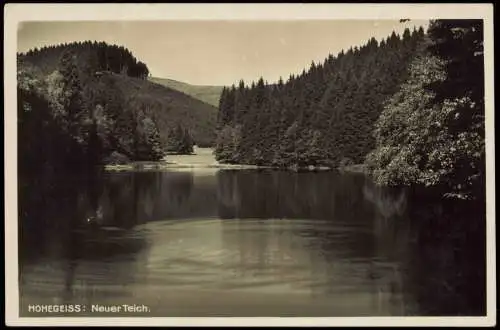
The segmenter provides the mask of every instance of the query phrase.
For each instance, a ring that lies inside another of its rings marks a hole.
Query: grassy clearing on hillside
[[[218,107],[219,101],[223,86],[212,86],[192,85],[182,82],[170,79],[166,79],[153,77],[149,81],[179,91],[199,100],[213,106]]]

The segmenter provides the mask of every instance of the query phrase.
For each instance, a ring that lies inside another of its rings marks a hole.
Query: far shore
[[[180,154],[169,154],[160,161],[140,161],[123,164],[111,164],[105,165],[105,170],[110,171],[125,171],[148,170],[186,169],[215,169],[234,170],[265,169],[286,170],[300,172],[330,171],[335,170],[335,168],[324,166],[307,166],[299,167],[295,166],[289,167],[265,166],[244,164],[230,164],[217,162],[210,148],[195,148],[193,154],[184,155]],[[362,173],[366,173],[366,167],[362,164],[356,164],[336,169],[342,172]]]
[[[276,169],[296,171],[329,171],[333,170],[332,168],[320,166],[299,167],[287,167],[261,166],[257,165],[235,164],[228,164],[220,163],[200,165],[201,164],[185,164],[173,163],[158,161],[160,162],[140,163],[119,164],[113,165],[105,165],[105,169],[111,171],[136,170],[152,170],[175,169],[201,169],[205,168],[228,169]]]

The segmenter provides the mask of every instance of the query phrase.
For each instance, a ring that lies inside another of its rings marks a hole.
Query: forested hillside
[[[315,165],[338,166],[339,164],[362,163],[365,157],[375,146],[375,140],[372,134],[374,124],[383,109],[385,101],[397,91],[400,85],[407,78],[407,68],[424,36],[423,28],[412,31],[406,29],[401,37],[394,33],[386,39],[379,42],[373,38],[361,47],[353,47],[334,56],[330,55],[321,63],[312,63],[308,71],[304,70],[299,76],[291,75],[285,83],[282,79],[275,85],[267,85],[262,79],[246,87],[244,82],[223,90],[219,106],[218,127],[219,131],[215,153],[218,160],[222,162],[278,166],[282,167]]]
[[[221,162],[293,167],[316,165],[339,167],[363,163],[379,184],[433,187],[447,195],[465,198],[483,196],[485,187],[484,82],[483,31],[482,20],[433,20],[426,34],[422,28],[410,32],[407,28],[401,36],[394,34],[380,42],[372,39],[362,46],[343,51],[335,57],[331,55],[321,64],[312,64],[309,70],[273,85],[268,85],[261,79],[249,87],[243,83],[223,90],[219,106],[218,125],[219,130],[215,154]]]
[[[214,107],[189,96],[181,92],[147,81],[133,78],[114,75],[106,75],[103,80],[109,80],[109,85],[114,84],[119,91],[128,97],[130,101],[126,103],[125,107],[129,107],[137,109],[143,107],[147,113],[154,117],[159,129],[162,140],[165,144],[166,148],[169,149],[170,145],[168,138],[179,126],[188,131],[197,145],[202,147],[211,146],[215,143],[216,133],[215,129],[216,127],[217,109]],[[173,145],[179,141],[172,141]]]
[[[100,43],[85,42],[49,47],[18,55],[18,93],[19,149],[20,165],[31,171],[36,167],[64,168],[132,160],[157,160],[164,156],[169,144],[168,134],[180,125],[192,135],[195,142],[201,145],[209,145],[214,142],[215,134],[216,109],[185,94],[147,81],[149,72],[147,66],[134,58],[130,52],[122,47]]]

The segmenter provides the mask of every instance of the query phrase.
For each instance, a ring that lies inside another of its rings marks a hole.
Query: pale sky
[[[125,46],[140,60],[146,63],[153,76],[173,79],[196,85],[230,85],[242,79],[246,82],[255,81],[261,76],[270,83],[276,82],[281,75],[285,81],[291,73],[296,74],[309,67],[312,61],[321,62],[331,53],[335,55],[343,49],[364,44],[369,38],[374,37],[379,41],[388,36],[394,31],[401,35],[405,27],[423,26],[427,30],[428,20],[417,20],[401,23],[397,20],[335,20],[241,21],[181,21],[174,21],[52,22],[27,22],[20,24],[18,32],[18,51],[23,52],[35,47],[66,42],[92,40]]]

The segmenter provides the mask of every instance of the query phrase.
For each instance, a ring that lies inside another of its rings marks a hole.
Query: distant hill
[[[133,95],[134,102],[148,105],[146,112],[151,114],[156,120],[162,141],[166,141],[167,136],[169,131],[173,129],[179,124],[183,127],[187,128],[192,132],[194,140],[198,145],[205,146],[214,144],[216,134],[215,128],[217,113],[217,108],[181,92],[149,81],[121,75],[111,74],[106,74],[101,79],[108,84],[115,84],[124,95]]]
[[[148,79],[153,82],[184,93],[204,102],[217,107],[219,106],[219,100],[222,92],[223,86],[213,86],[193,85],[178,81],[170,79],[160,78],[156,77],[152,77]]]

